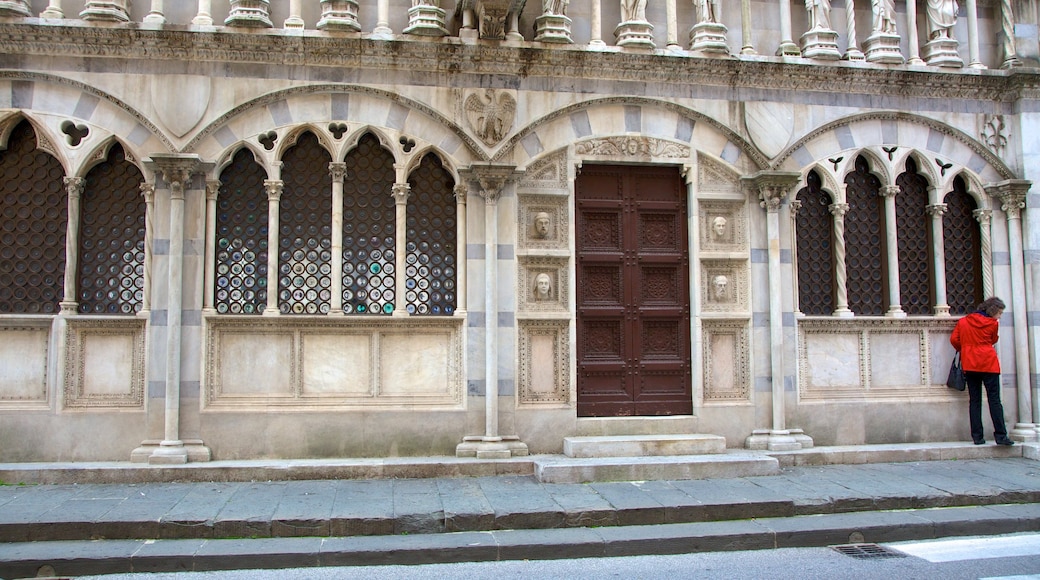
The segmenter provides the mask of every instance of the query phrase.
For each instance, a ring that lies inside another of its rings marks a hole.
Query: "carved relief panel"
[[[566,312],[569,301],[569,287],[568,260],[565,258],[528,256],[519,258],[519,273],[517,297],[519,312]]]
[[[66,349],[64,364],[64,406],[68,408],[91,409],[131,408],[143,409],[145,376],[145,322],[139,318],[99,320],[69,318]]]
[[[700,245],[702,250],[708,252],[748,252],[747,234],[748,226],[744,202],[711,201],[701,200],[699,204],[699,213]]]
[[[566,404],[570,401],[569,390],[569,322],[564,320],[520,320],[519,325],[519,365],[520,375],[518,394],[520,404],[545,404],[550,403]]]
[[[750,362],[750,344],[747,320],[704,320],[702,324],[703,334],[703,398],[705,403],[718,402],[750,402],[751,383]]]
[[[702,260],[701,277],[702,312],[744,313],[748,310],[749,285],[746,262],[741,260]]]
[[[569,215],[566,205],[566,199],[558,196],[544,195],[524,195],[519,198],[518,233],[520,249],[567,249],[567,236],[569,229]]]

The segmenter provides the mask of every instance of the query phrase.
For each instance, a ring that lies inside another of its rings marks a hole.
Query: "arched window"
[[[903,311],[910,315],[928,315],[932,313],[935,301],[933,295],[931,236],[930,218],[927,214],[928,196],[928,182],[925,177],[919,174],[916,161],[912,157],[907,159],[904,173],[897,176],[896,183],[900,189],[895,199],[898,247],[900,303]]]
[[[846,192],[849,210],[845,218],[845,236],[848,302],[850,310],[857,315],[880,315],[884,314],[886,282],[884,274],[884,242],[885,236],[882,201],[879,197],[881,182],[871,171],[865,156],[858,156],[855,162],[855,170],[845,178]]]
[[[239,150],[220,176],[220,187],[217,200],[215,259],[215,286],[214,305],[219,314],[260,314],[264,310],[267,298],[268,222],[268,203],[264,183],[267,174],[246,148]]]
[[[332,178],[329,169],[331,158],[312,133],[306,131],[282,158],[284,189],[280,199],[279,228],[279,311],[284,314],[326,314],[330,311],[331,253]]]
[[[350,151],[345,158],[347,176],[344,183],[343,208],[343,309],[345,313],[390,314],[394,311],[396,259],[395,240],[396,210],[392,187],[395,182],[394,156],[381,146],[377,138],[367,133],[359,141],[357,147]]]
[[[975,200],[968,192],[964,179],[959,176],[953,180],[953,190],[944,197],[947,209],[943,217],[943,240],[944,244],[947,299],[951,314],[957,315],[970,313],[983,300],[980,227],[973,213],[977,208]]]
[[[12,131],[5,150],[0,150],[0,313],[55,313],[64,294],[65,250],[68,214],[67,195],[63,180],[65,173],[60,163],[49,154],[37,148],[36,134],[28,121],[22,121]]]
[[[809,172],[806,178],[806,187],[798,192],[797,198],[800,203],[797,216],[797,240],[799,307],[800,311],[808,315],[831,315],[834,310],[834,291],[833,278],[834,264],[832,239],[833,219],[829,209],[831,198],[822,188],[822,182],[816,170]]]
[[[409,313],[424,314],[452,314],[456,308],[455,289],[457,216],[454,194],[454,180],[436,155],[427,154],[409,180],[411,186],[407,214],[407,261],[408,286],[406,296]]]

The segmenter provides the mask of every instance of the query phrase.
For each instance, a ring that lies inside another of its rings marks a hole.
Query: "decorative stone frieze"
[[[649,137],[625,136],[595,138],[579,142],[575,146],[575,153],[584,156],[601,156],[627,158],[637,157],[647,159],[654,158],[684,159],[689,157],[691,150],[689,146],[677,143]]]

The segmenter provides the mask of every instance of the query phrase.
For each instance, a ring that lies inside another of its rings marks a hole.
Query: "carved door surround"
[[[577,328],[577,416],[679,415],[692,413],[690,346],[690,310],[687,214],[685,187],[678,168],[585,165],[575,184]]]

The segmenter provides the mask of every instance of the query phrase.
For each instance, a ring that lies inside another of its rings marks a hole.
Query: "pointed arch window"
[[[406,295],[408,312],[414,314],[452,314],[456,307],[456,288],[455,284],[457,247],[456,242],[457,220],[453,177],[444,169],[439,157],[427,153],[408,181],[411,187],[407,209],[407,287]]]
[[[945,195],[944,202],[947,207],[942,219],[944,259],[946,278],[947,300],[951,314],[957,315],[969,314],[983,299],[981,236],[980,225],[974,214],[978,208],[975,200],[968,192],[965,180],[959,176],[953,180],[953,189]]]
[[[900,192],[895,197],[899,279],[899,293],[902,309],[909,315],[931,315],[935,301],[932,291],[934,287],[931,254],[932,247],[930,221],[927,211],[928,199],[928,180],[918,172],[918,167],[913,157],[906,160],[905,171],[895,179]]]
[[[344,313],[370,314],[390,314],[394,311],[396,259],[395,244],[396,215],[395,202],[391,192],[395,179],[394,156],[382,147],[375,136],[366,133],[359,141],[357,146],[348,153],[345,159],[347,177],[344,182],[343,205],[343,271],[342,300]]]
[[[806,315],[831,315],[834,311],[834,286],[833,282],[834,260],[832,237],[831,215],[829,209],[831,198],[822,188],[822,184],[819,174],[813,169],[806,177],[806,187],[798,192],[797,198],[800,203],[797,215],[797,238],[799,309]]]
[[[845,219],[845,237],[848,301],[850,310],[858,315],[880,315],[884,313],[886,284],[884,273],[885,262],[883,206],[880,196],[881,182],[871,171],[867,159],[862,155],[857,157],[854,170],[845,178],[847,202],[849,209]]]
[[[237,152],[228,166],[221,172],[216,214],[215,275],[215,307],[218,313],[249,314],[262,314],[267,301],[268,245],[268,219],[267,198],[263,185],[267,174],[246,148]]]

